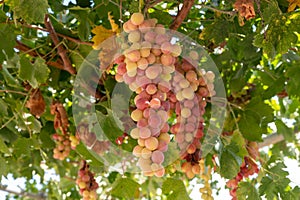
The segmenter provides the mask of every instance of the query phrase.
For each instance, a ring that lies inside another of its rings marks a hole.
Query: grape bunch
[[[69,136],[69,134],[60,134],[56,133],[52,135],[52,137],[56,143],[56,147],[53,150],[53,158],[60,160],[64,160],[69,155],[71,148],[71,142]]]
[[[200,174],[201,179],[203,179],[204,183],[204,187],[200,188],[199,191],[201,192],[201,196],[203,200],[213,200],[212,194],[212,190],[209,181],[211,177],[211,167],[209,166],[208,165],[207,170],[205,174],[205,166],[204,161],[202,158],[199,162],[199,165],[201,169],[201,173]]]
[[[174,62],[181,52],[181,47],[176,44],[171,44],[171,37],[167,34],[165,29],[162,25],[158,24],[156,19],[151,19],[145,20],[142,14],[138,13],[134,13],[129,20],[124,24],[123,29],[128,34],[125,38],[121,46],[124,51],[124,55],[118,57],[115,61],[117,65],[115,79],[119,82],[124,82],[129,85],[129,88],[137,94],[134,99],[136,109],[131,112],[131,119],[136,122],[136,127],[130,130],[130,136],[138,141],[138,145],[133,149],[133,154],[139,158],[138,163],[144,174],[148,176],[155,175],[159,177],[163,176],[165,171],[162,165],[164,158],[164,152],[167,151],[168,144],[170,141],[168,118],[168,113],[170,109],[170,105],[167,99],[167,93],[170,89],[171,74],[175,69]]]
[[[226,183],[227,187],[230,188],[230,195],[232,196],[232,200],[237,200],[236,193],[236,192],[238,188],[238,183],[243,180],[244,176],[246,178],[250,176],[259,172],[259,168],[255,161],[258,157],[259,155],[258,146],[256,142],[248,142],[247,146],[247,150],[249,154],[249,156],[245,156],[242,165],[240,166],[240,170],[236,177],[234,179],[230,180]]]
[[[89,169],[89,165],[85,162],[87,161],[83,161],[83,165],[78,172],[78,176],[76,182],[80,190],[80,195],[82,195],[83,199],[84,200],[95,200],[97,199],[97,195],[96,191],[98,188],[99,187],[96,181],[95,180],[94,175]]]
[[[135,94],[134,101],[135,108],[130,115],[136,126],[129,131],[131,137],[137,140],[138,145],[134,147],[133,153],[138,159],[138,164],[145,176],[151,176],[155,175],[159,177],[163,176],[165,172],[163,165],[165,153],[171,140],[170,132],[175,135],[175,140],[178,144],[181,153],[181,157],[184,161],[182,168],[189,178],[193,178],[195,174],[200,174],[199,161],[201,158],[201,145],[200,141],[204,134],[204,116],[207,99],[215,94],[213,81],[215,77],[214,72],[202,70],[200,73],[194,67],[197,63],[199,56],[196,51],[190,51],[188,58],[179,58],[182,52],[182,47],[178,44],[172,41],[172,35],[166,31],[162,24],[157,24],[157,19],[145,19],[141,13],[134,13],[128,21],[123,24],[123,30],[128,34],[121,36],[122,43],[119,45],[123,52],[114,58],[114,63],[116,66],[116,71],[115,78],[117,82],[125,82]],[[172,112],[175,112],[177,116],[175,122],[170,121]]]
[[[204,120],[203,115],[204,115],[207,102],[211,96],[215,95],[214,86],[213,84],[215,76],[213,72],[209,71],[207,72],[202,69],[199,74],[192,63],[198,59],[198,55],[196,51],[191,51],[188,58],[180,61],[176,62],[176,72],[172,79],[172,87],[174,90],[168,94],[171,103],[171,107],[175,112],[177,117],[176,122],[171,128],[171,133],[175,134],[175,139],[181,151],[181,158],[183,159],[182,170],[186,174],[189,179],[193,178],[196,174],[200,174],[199,161],[201,158],[201,145],[200,141],[204,135]]]

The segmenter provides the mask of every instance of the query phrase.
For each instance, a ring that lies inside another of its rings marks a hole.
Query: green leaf
[[[42,23],[44,20],[44,16],[47,12],[48,6],[47,0],[8,0],[8,3],[12,8],[14,12],[14,17],[16,18],[20,18],[24,19],[27,23],[37,22]]]
[[[133,180],[129,178],[121,178],[114,182],[114,183],[112,186],[111,196],[117,197],[123,199],[123,198],[127,199],[131,199],[135,198],[135,195],[138,194],[139,190],[139,184]]]
[[[11,155],[10,150],[9,149],[1,138],[0,139],[0,152],[2,152],[6,154]]]
[[[295,138],[295,134],[294,134],[292,129],[287,126],[282,120],[277,119],[275,122],[276,128],[277,126],[277,131],[278,133],[283,135],[286,141],[287,140],[289,142],[293,141]]]
[[[5,159],[0,156],[0,164],[1,162],[0,169],[0,181],[2,177],[2,175],[6,176],[8,172],[9,167],[8,167]]]
[[[16,134],[9,129],[5,127],[1,129],[0,130],[0,138],[4,139],[2,140],[9,143],[15,142],[14,141],[19,137]]]
[[[186,188],[182,180],[172,178],[168,178],[163,184],[162,186],[162,190],[163,194],[167,195],[167,199],[170,200],[190,200],[190,199],[186,190]]]
[[[286,189],[290,182],[290,180],[286,177],[290,174],[284,170],[286,167],[282,161],[274,163],[273,167],[271,167],[266,170],[264,170],[268,173],[262,178],[261,183],[259,190],[260,196],[264,196],[265,195],[267,199],[273,200],[275,198],[279,198],[279,194],[284,194],[286,193]],[[270,165],[270,162],[267,163]]]
[[[262,133],[259,122],[257,122],[257,119],[249,113],[243,113],[238,123],[239,129],[245,138],[251,141],[260,141],[262,140],[261,135],[262,137]]]
[[[22,55],[20,62],[21,65],[19,71],[19,77],[24,80],[28,81],[33,88],[37,88],[39,85],[44,83],[47,81],[50,71],[45,63],[45,62],[43,59],[39,58],[36,59],[33,65],[32,65],[27,57],[23,56]]]
[[[0,64],[7,58],[13,57],[14,53],[14,49],[13,49],[16,44],[16,36],[13,29],[11,25],[1,23],[0,26],[0,37],[2,42],[0,42]],[[4,41],[6,42],[3,42]]]
[[[28,156],[30,155],[30,151],[32,142],[31,139],[25,138],[19,138],[14,144],[14,154],[17,158],[23,156]]]
[[[238,146],[234,144],[230,144],[225,147],[220,154],[220,172],[221,176],[225,178],[230,179],[234,178],[240,170],[240,165],[242,164],[243,158],[242,158],[238,156],[239,150]]]
[[[243,113],[242,113],[240,121],[238,122],[239,128],[239,129],[245,138],[252,141],[261,141],[262,139],[261,137],[263,132],[267,132],[267,124],[273,121],[273,109],[268,105],[263,102],[260,97],[256,97],[252,99],[251,99],[250,103],[246,106]]]
[[[52,123],[48,123],[42,127],[39,137],[41,144],[42,147],[45,148],[54,148],[55,146],[55,142],[52,140],[51,135],[56,132],[55,131],[53,127],[53,124]]]
[[[250,183],[248,182],[241,182],[238,187],[237,192],[237,199],[240,200],[260,200],[257,189]]]
[[[108,181],[111,183],[113,183],[116,179],[118,177],[119,173],[115,171],[114,171],[110,173],[108,177]]]
[[[236,130],[233,134],[231,140],[231,145],[235,145],[239,148],[238,149],[237,155],[241,157],[242,158],[244,158],[244,156],[248,155],[248,152],[246,148],[246,144],[245,140],[240,132]]]
[[[8,108],[7,104],[1,99],[0,100],[0,115],[2,115],[7,116],[8,114],[7,110]]]
[[[77,18],[79,22],[78,29],[78,35],[81,40],[88,40],[88,38],[90,34],[89,14],[90,9],[89,8],[73,7],[70,10],[70,12],[74,14]]]
[[[300,96],[298,91],[300,90],[300,81],[298,77],[300,77],[300,69],[299,62],[296,62],[295,65],[287,68],[286,77],[290,78],[289,79],[287,85],[287,93],[292,96],[296,96],[298,97]]]
[[[19,85],[18,80],[14,78],[5,66],[4,64],[2,67],[2,70],[0,72],[2,72],[2,74],[7,85],[13,87],[18,87]]]

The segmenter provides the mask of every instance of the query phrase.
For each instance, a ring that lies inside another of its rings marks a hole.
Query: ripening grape
[[[64,160],[69,155],[71,148],[71,142],[68,134],[57,134],[57,133],[53,135],[53,139],[55,140],[56,146],[53,150],[53,158],[60,160]],[[74,142],[74,147],[78,146],[77,145],[77,141],[76,144]],[[78,142],[79,144],[79,141]]]
[[[97,195],[96,191],[98,188],[99,187],[95,180],[94,176],[89,170],[89,165],[85,162],[87,161],[83,161],[83,165],[78,172],[78,176],[76,180],[76,182],[80,190],[79,192],[81,196],[82,196],[84,200],[95,200],[97,199]]]
[[[149,128],[145,127],[141,128],[140,129],[140,133],[139,131],[140,138],[145,139],[149,138],[151,136],[151,132]]]
[[[142,24],[144,22],[144,18],[143,14],[139,13],[133,13],[131,16],[130,21],[131,19],[132,24],[137,25],[137,26]]]
[[[128,38],[129,42],[135,43],[140,41],[141,37],[141,36],[140,32],[136,30],[137,31],[133,31],[129,33]]]
[[[149,137],[151,138],[147,138],[145,141],[145,147],[150,150],[152,151],[158,148],[159,143],[157,138],[155,137]]]
[[[161,151],[157,150],[153,152],[151,156],[151,160],[155,163],[160,164],[164,161],[164,155]]]
[[[174,60],[174,57],[172,55],[168,54],[162,54],[160,60],[161,58],[161,63],[165,66],[169,66],[173,64]]]

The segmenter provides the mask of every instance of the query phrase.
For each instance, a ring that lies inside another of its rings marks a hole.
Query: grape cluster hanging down
[[[243,180],[244,176],[246,178],[250,176],[259,172],[259,168],[255,161],[258,157],[259,155],[258,146],[256,142],[248,142],[247,146],[247,150],[249,154],[249,156],[245,156],[244,160],[241,166],[240,167],[240,171],[234,179],[230,180],[226,183],[227,187],[230,188],[230,195],[232,196],[232,200],[237,200],[236,193],[236,192],[238,188],[238,183]]]
[[[83,161],[82,166],[78,172],[78,176],[76,182],[80,190],[80,195],[82,195],[83,199],[84,200],[95,200],[97,199],[97,195],[96,191],[98,188],[99,187],[96,181],[95,180],[94,175],[89,169],[89,165],[85,162],[87,161]]]
[[[77,136],[71,135],[69,131],[68,130],[69,123],[67,113],[65,109],[61,103],[59,102],[53,102],[50,109],[51,113],[55,116],[54,119],[54,127],[57,133],[53,134],[52,137],[56,143],[56,146],[53,151],[53,157],[56,159],[60,160],[64,160],[69,154],[72,148],[74,150],[79,143],[79,139]]]
[[[200,174],[199,161],[201,158],[201,145],[200,141],[204,134],[204,116],[207,99],[215,94],[213,82],[215,77],[214,72],[202,70],[199,72],[195,69],[194,65],[200,57],[196,51],[190,51],[188,58],[179,58],[182,52],[182,47],[178,44],[172,41],[172,35],[161,24],[157,24],[157,19],[145,19],[141,13],[133,13],[129,21],[124,23],[123,29],[127,36],[121,36],[122,44],[120,45],[123,53],[114,58],[114,63],[116,66],[116,71],[115,78],[117,82],[125,82],[135,94],[134,103],[136,107],[130,114],[131,118],[136,124],[128,133],[132,138],[137,140],[138,145],[134,147],[133,153],[138,159],[138,165],[146,176],[155,176],[160,177],[164,175],[165,171],[163,164],[165,157],[165,153],[168,149],[168,145],[173,137],[178,144],[183,162],[182,169],[189,178],[193,178],[195,174]],[[170,121],[172,112],[176,114],[176,118],[175,122]],[[174,136],[169,135],[170,131]]]
[[[205,112],[205,108],[207,103],[208,97],[212,96],[215,94],[213,82],[215,77],[214,72],[202,70],[199,74],[197,72],[192,64],[194,60],[198,60],[198,55],[196,51],[191,51],[188,58],[190,61],[183,59],[176,63],[176,71],[173,77],[172,82],[173,91],[169,93],[169,98],[171,103],[171,107],[175,110],[177,123],[171,127],[171,133],[175,134],[175,139],[181,151],[181,158],[183,159],[182,170],[190,179],[200,172],[199,161],[201,158],[201,145],[200,141],[203,136],[204,122],[203,116]]]

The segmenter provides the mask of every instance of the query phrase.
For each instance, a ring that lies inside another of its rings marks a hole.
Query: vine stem
[[[58,53],[62,59],[63,61],[65,70],[69,72],[71,74],[76,74],[76,71],[72,65],[70,60],[66,53],[67,51],[64,47],[63,45],[59,45],[60,42],[58,36],[55,31],[49,18],[49,16],[50,15],[46,14],[44,20],[45,25],[53,42],[57,47]]]
[[[22,92],[18,91],[10,90],[0,90],[0,92],[11,93],[19,94],[22,95],[27,96],[27,93]]]
[[[183,3],[182,7],[179,11],[173,22],[170,27],[170,29],[175,30],[177,30],[180,26],[188,14],[191,8],[194,4],[195,0],[184,0]]]
[[[41,200],[46,200],[46,197],[44,193],[36,194],[34,194],[26,192],[23,191],[19,192],[13,190],[7,189],[8,188],[0,184],[0,190],[5,192],[20,196],[25,197],[32,199]]]
[[[215,12],[220,12],[218,13],[226,14],[232,16],[238,13],[235,11],[228,11],[222,10],[209,6],[208,6],[204,4],[197,4],[203,8],[207,8],[205,9],[211,10]]]

